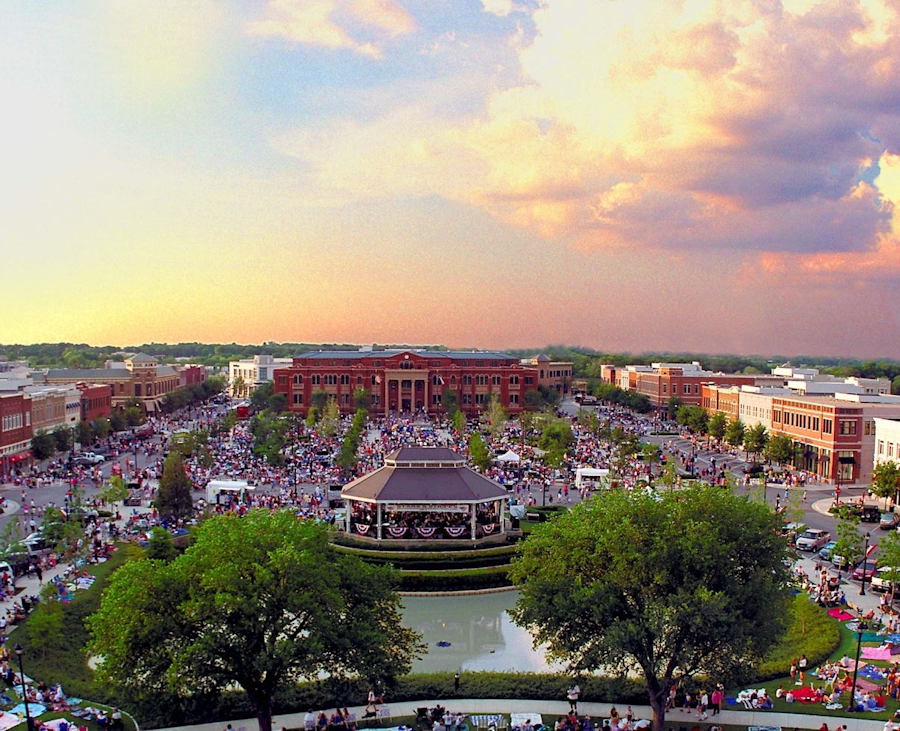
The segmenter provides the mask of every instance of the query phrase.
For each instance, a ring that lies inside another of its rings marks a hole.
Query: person
[[[708,717],[706,711],[708,704],[708,695],[705,689],[701,693],[699,701],[697,707],[697,716],[699,720],[704,720]]]
[[[591,717],[586,715],[584,718],[581,729],[581,731],[595,731],[592,721],[591,722]]]
[[[712,693],[710,698],[711,702],[712,714],[713,716],[717,715],[721,709],[721,705],[723,694],[722,690],[717,686]]]
[[[370,687],[368,694],[367,704],[365,708],[365,713],[377,712],[376,696],[374,689]]]
[[[805,672],[806,672],[808,662],[807,658],[805,654],[801,654],[798,664],[797,668],[798,672],[799,680],[795,685],[803,685]]]
[[[580,687],[576,681],[569,689],[567,692],[567,697],[571,710],[577,713],[577,706],[580,694]]]

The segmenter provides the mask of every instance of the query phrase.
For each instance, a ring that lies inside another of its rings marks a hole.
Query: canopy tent
[[[609,469],[593,468],[582,467],[576,470],[575,488],[579,489],[586,484],[595,484],[607,478],[609,474]]]
[[[497,457],[496,461],[502,463],[516,463],[520,461],[520,458],[518,454],[511,450],[510,450]]]

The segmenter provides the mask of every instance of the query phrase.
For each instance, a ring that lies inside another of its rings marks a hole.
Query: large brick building
[[[31,401],[30,395],[22,392],[11,392],[9,393],[0,393],[0,477],[8,476],[12,470],[31,456],[30,442],[33,435]]]
[[[295,357],[291,366],[275,369],[274,392],[285,394],[290,411],[306,414],[312,403],[313,394],[320,390],[335,398],[343,414],[354,411],[353,394],[358,389],[365,389],[371,396],[371,411],[375,413],[443,411],[443,394],[448,390],[455,394],[461,410],[467,414],[478,414],[489,402],[493,393],[510,414],[520,413],[524,405],[526,393],[540,385],[537,366],[525,365],[512,356],[493,352],[450,352],[413,349],[387,350],[331,351],[310,352]]]

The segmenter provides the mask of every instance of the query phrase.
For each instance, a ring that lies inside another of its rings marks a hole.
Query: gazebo
[[[502,486],[466,467],[464,458],[451,449],[440,447],[403,447],[387,455],[384,466],[345,485],[341,493],[347,504],[345,531],[349,534],[376,540],[479,540],[504,535],[503,505],[508,493]]]

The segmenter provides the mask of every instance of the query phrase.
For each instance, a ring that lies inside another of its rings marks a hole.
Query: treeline
[[[116,345],[96,346],[68,343],[45,343],[28,345],[16,344],[6,345],[0,344],[0,354],[10,360],[26,360],[31,367],[72,368],[102,367],[105,360],[120,360],[124,354],[141,352],[168,360],[185,359],[208,366],[226,367],[229,361],[251,358],[259,354],[268,354],[277,357],[290,357],[312,350],[357,350],[360,346],[356,344],[329,344],[264,342],[260,344],[217,344],[192,342],[173,344],[151,342],[137,345],[120,346]],[[429,346],[392,344],[374,347],[379,348],[427,348],[431,350],[447,350],[442,346]]]
[[[851,358],[799,355],[794,356],[774,355],[770,356],[671,352],[617,353],[562,345],[552,345],[542,348],[503,351],[518,358],[526,358],[542,352],[553,360],[572,361],[574,378],[599,379],[601,364],[620,366],[656,362],[682,362],[699,361],[705,369],[730,373],[768,373],[772,368],[789,362],[792,366],[819,368],[822,372],[841,377],[889,378],[893,383],[893,392],[900,392],[900,361],[888,359],[866,360]],[[276,357],[290,357],[309,350],[359,349],[357,344],[285,343],[265,342],[258,344],[218,344],[193,342],[173,344],[151,342],[128,346],[91,346],[86,344],[54,343],[0,345],[0,354],[11,360],[26,360],[33,367],[66,367],[77,368],[102,367],[104,360],[121,358],[125,353],[144,352],[170,360],[185,359],[210,366],[225,367],[230,360],[250,358],[258,354],[270,354]],[[375,345],[379,348],[426,348],[437,351],[448,350],[443,346],[426,346],[402,344]]]

